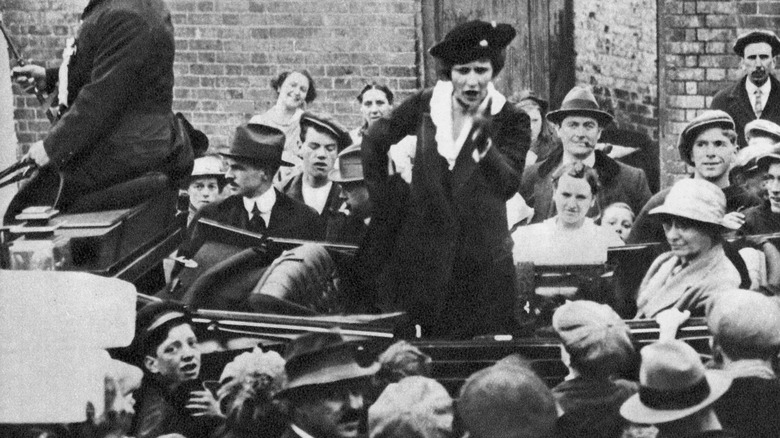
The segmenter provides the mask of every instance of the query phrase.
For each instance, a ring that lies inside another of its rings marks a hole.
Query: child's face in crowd
[[[602,225],[615,231],[620,236],[623,241],[626,241],[631,230],[633,222],[633,215],[626,209],[618,207],[610,207],[605,210],[601,221]]]
[[[199,210],[205,206],[217,200],[220,192],[217,178],[210,177],[212,178],[199,178],[192,181],[188,188],[188,193],[191,205],[197,210]]]

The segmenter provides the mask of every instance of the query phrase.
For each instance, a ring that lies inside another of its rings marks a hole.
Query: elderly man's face
[[[146,356],[145,363],[146,368],[153,374],[158,374],[165,379],[171,382],[180,382],[195,379],[199,376],[201,355],[195,334],[189,324],[181,324],[170,329],[167,338],[156,348],[154,356]]]
[[[557,130],[557,132],[563,144],[564,151],[579,160],[583,160],[592,154],[599,139],[602,130],[595,118],[580,116],[567,116],[561,123]]]
[[[694,165],[694,170],[697,175],[706,180],[714,182],[726,175],[736,157],[736,148],[729,138],[724,133],[722,128],[718,127],[714,127],[701,132],[694,141],[691,151],[691,160]]]
[[[367,420],[367,407],[364,401],[364,396],[367,390],[368,381],[361,378],[314,386],[307,390],[304,400],[298,402],[294,409],[294,423],[314,436],[324,438],[353,438],[359,436]]]
[[[774,59],[772,56],[772,47],[767,43],[759,42],[747,45],[744,50],[742,62],[742,67],[746,72],[750,81],[757,86],[762,86],[768,79],[770,74],[774,68]]]
[[[314,182],[321,184],[327,183],[329,173],[333,168],[336,159],[338,155],[337,141],[330,135],[310,127],[306,130],[305,140],[300,147],[300,154],[303,160],[304,171],[309,178]]]

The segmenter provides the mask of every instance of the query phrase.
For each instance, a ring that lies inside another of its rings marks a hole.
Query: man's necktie
[[[754,111],[757,118],[760,118],[762,113],[763,108],[762,103],[762,96],[763,94],[761,89],[757,88],[755,92],[755,98]]]
[[[248,231],[258,233],[263,233],[266,229],[266,224],[256,203],[255,202],[252,212],[252,216],[248,224]]]

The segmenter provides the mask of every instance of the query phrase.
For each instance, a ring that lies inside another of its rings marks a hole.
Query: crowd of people
[[[780,231],[780,84],[772,73],[780,39],[771,31],[754,31],[740,36],[733,47],[746,73],[738,83],[716,95],[710,109],[703,110],[684,127],[677,144],[680,157],[692,175],[653,195],[644,170],[623,163],[598,141],[615,117],[603,109],[588,87],[574,86],[556,110],[531,90],[504,97],[493,84],[517,31],[507,24],[474,20],[457,25],[429,51],[439,63],[439,81],[395,106],[393,91],[379,82],[367,84],[356,96],[364,123],[351,131],[327,116],[306,110],[316,98],[316,80],[307,70],[284,71],[270,83],[279,97],[271,109],[236,128],[229,147],[213,155],[189,156],[193,171],[181,175],[188,159],[172,131],[173,43],[170,15],[161,0],[131,0],[122,5],[94,0],[84,13],[77,55],[60,72],[30,65],[16,68],[18,79],[51,91],[65,77],[64,114],[45,141],[33,145],[25,158],[40,166],[39,176],[19,193],[5,217],[9,219],[35,199],[49,199],[54,175],[68,175],[55,195],[64,210],[86,193],[153,171],[163,172],[189,196],[188,237],[177,253],[175,275],[203,250],[206,238],[200,220],[209,219],[259,235],[353,245],[358,248],[350,264],[338,266],[341,283],[330,277],[321,283],[328,291],[343,287],[344,303],[329,308],[368,313],[404,312],[423,336],[464,340],[480,335],[529,334],[518,319],[520,295],[517,266],[605,265],[611,248],[629,244],[659,244],[651,259],[631,261],[642,272],[633,288],[618,281],[619,293],[633,302],[630,314],[618,314],[611,306],[577,296],[552,310],[549,327],[561,341],[561,359],[569,371],[564,381],[551,389],[534,371],[532,362],[514,354],[468,377],[455,395],[431,378],[431,358],[402,340],[380,354],[342,336],[338,329],[303,335],[289,342],[283,355],[257,347],[228,363],[217,381],[202,378],[202,349],[188,309],[175,301],[154,302],[139,311],[132,345],[118,354],[124,362],[106,373],[106,414],[77,425],[0,425],[8,436],[353,438],[358,437],[631,437],[767,437],[780,435],[780,381],[777,376],[780,345],[780,252],[765,235]],[[709,361],[676,336],[679,327],[691,316],[704,317],[713,338]],[[638,352],[623,318],[655,319],[660,327],[660,339]],[[274,296],[261,303],[306,314],[319,307]],[[259,302],[254,285],[230,299],[250,309]],[[327,303],[326,289],[302,295]],[[320,269],[334,278],[330,262]],[[262,283],[269,275],[252,273]],[[308,261],[302,251],[292,258]]]

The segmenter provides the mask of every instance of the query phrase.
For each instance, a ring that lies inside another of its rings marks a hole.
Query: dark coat
[[[161,170],[172,151],[172,135],[173,119],[172,108],[173,86],[174,36],[170,13],[162,0],[91,0],[82,15],[82,22],[76,37],[76,53],[71,57],[68,73],[68,111],[52,128],[44,142],[44,146],[54,166],[81,184],[101,186],[132,178],[150,170]]]
[[[135,396],[137,400],[136,411],[131,428],[131,435],[138,438],[155,438],[163,435],[177,433],[190,438],[207,438],[222,424],[222,420],[214,417],[192,417],[184,406],[188,397],[185,391],[176,390],[170,391],[166,388],[152,375],[145,375],[141,386]],[[180,389],[185,389],[191,385],[183,385]]]
[[[600,151],[595,151],[596,156],[594,167],[599,176],[601,187],[597,197],[597,201],[588,213],[588,217],[598,217],[605,207],[615,202],[625,202],[637,213],[651,197],[649,186],[643,170],[632,167],[614,160]],[[554,171],[559,167],[563,157],[562,148],[545,161],[533,165],[526,169],[520,189],[520,193],[529,205],[534,208],[535,213],[531,223],[538,223],[557,214],[553,198],[554,188],[552,179]]]
[[[729,389],[714,405],[717,416],[725,429],[733,430],[737,436],[761,438],[776,437],[780,434],[780,380],[755,377],[739,377],[734,379]]]
[[[746,235],[769,234],[780,233],[780,214],[772,212],[769,201],[764,201],[761,205],[757,205],[750,208],[745,211],[745,223],[741,229]]]
[[[747,143],[744,136],[744,131],[745,125],[749,122],[757,119],[749,98],[745,86],[747,79],[746,75],[739,81],[716,93],[711,104],[710,108],[722,110],[729,114],[733,119],[735,123],[738,143],[740,148],[745,147]],[[767,102],[763,110],[760,118],[779,124],[780,124],[780,82],[772,75],[770,75],[771,89]]]
[[[356,218],[351,215],[347,215],[340,213],[331,218],[327,223],[326,234],[326,240],[330,242],[360,245],[364,238],[368,230],[368,226],[362,218]]]
[[[324,235],[324,225],[318,214],[312,208],[290,198],[277,190],[276,194],[277,198],[271,212],[270,222],[267,227],[266,233],[270,236],[308,240],[321,240]],[[210,204],[202,208],[193,220],[194,225],[201,217],[243,229],[248,229],[249,217],[247,211],[244,207],[242,196],[232,195],[221,201]],[[196,224],[192,236],[197,235],[197,226]]]
[[[325,218],[329,219],[339,214],[338,211],[343,202],[340,198],[340,189],[339,184],[334,182],[331,187],[325,207],[320,215]],[[305,203],[302,192],[303,174],[298,174],[287,182],[283,187],[282,192],[291,198],[301,203]]]
[[[435,137],[436,128],[430,117],[431,90],[424,90],[408,98],[387,118],[375,122],[364,137],[362,144],[364,173],[371,198],[382,197],[388,180],[387,154],[389,147],[408,135],[417,135],[417,147],[411,185],[404,218],[391,255],[384,268],[380,304],[382,311],[406,310],[413,322],[422,324],[429,334],[444,336],[470,336],[482,333],[505,331],[512,325],[512,301],[514,293],[514,272],[511,253],[512,243],[507,224],[505,203],[517,190],[530,140],[529,117],[507,104],[493,118],[492,146],[479,164],[471,158],[475,145],[467,139],[451,172],[446,161],[438,152]]]

